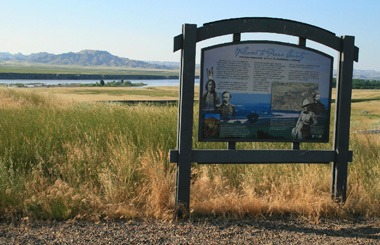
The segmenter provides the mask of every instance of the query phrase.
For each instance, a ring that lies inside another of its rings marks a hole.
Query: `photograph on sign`
[[[201,66],[199,112],[199,141],[219,141],[223,142],[234,141],[268,141],[291,142],[329,142],[330,108],[333,58],[319,51],[291,44],[267,41],[249,41],[247,42],[230,43],[203,48],[201,55]]]

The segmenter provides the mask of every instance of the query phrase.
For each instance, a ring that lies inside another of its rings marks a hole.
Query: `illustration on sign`
[[[330,109],[333,57],[312,49],[291,44],[266,41],[250,41],[212,46],[202,49],[200,86],[199,141],[272,141],[295,142],[329,142]]]

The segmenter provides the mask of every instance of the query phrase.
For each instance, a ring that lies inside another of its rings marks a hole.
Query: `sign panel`
[[[199,124],[199,141],[219,141],[223,142],[252,141],[307,142],[329,142],[331,86],[333,58],[319,51],[291,44],[267,41],[250,41],[246,42],[232,43],[213,46],[202,49],[201,62]]]

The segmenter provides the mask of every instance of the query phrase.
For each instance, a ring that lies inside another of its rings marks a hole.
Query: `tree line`
[[[117,81],[105,82],[103,79],[99,81],[101,82],[97,82],[94,84],[89,84],[91,85],[86,84],[82,84],[82,86],[92,86],[109,87],[138,87],[148,85],[146,84],[141,82],[137,83],[132,83],[131,81],[127,81],[123,80]]]
[[[352,84],[352,88],[355,89],[380,89],[380,81],[378,80],[373,80],[357,79],[353,79]],[[332,85],[335,89],[336,85],[336,78],[333,78],[333,83]]]

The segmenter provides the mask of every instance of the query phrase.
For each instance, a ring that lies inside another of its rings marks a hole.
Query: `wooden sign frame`
[[[333,199],[344,203],[346,199],[348,161],[352,162],[352,151],[349,150],[350,122],[352,87],[353,61],[358,61],[359,50],[355,45],[353,36],[338,36],[327,30],[311,25],[300,22],[285,19],[253,17],[245,18],[229,19],[207,23],[198,28],[196,24],[183,24],[182,29],[182,34],[174,37],[174,52],[181,49],[181,57],[178,122],[177,143],[176,149],[170,151],[170,162],[177,163],[175,203],[175,211],[176,217],[188,217],[190,208],[190,188],[191,162],[206,164],[234,164],[293,163],[305,163],[312,164],[331,163],[332,168],[331,175],[331,191]],[[291,150],[236,150],[236,142],[228,142],[227,150],[219,150],[213,149],[207,150],[193,149],[194,85],[195,71],[196,43],[208,39],[220,36],[232,34],[232,42],[241,42],[241,33],[254,33],[257,32],[283,34],[298,37],[298,45],[306,48],[306,39],[322,44],[339,52],[337,84],[335,107],[333,149],[329,150],[301,150],[298,142],[294,142]]]

